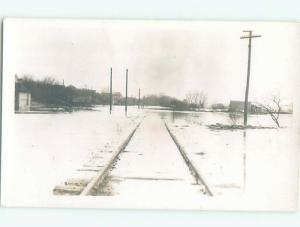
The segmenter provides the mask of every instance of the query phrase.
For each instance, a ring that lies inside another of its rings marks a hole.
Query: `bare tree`
[[[240,118],[242,117],[240,113],[236,112],[230,112],[229,115],[229,117],[233,125],[237,125]]]
[[[198,108],[204,108],[206,104],[207,99],[207,95],[203,92],[189,92],[188,94],[187,92],[186,98],[185,100],[191,105],[192,105]]]
[[[199,94],[198,92],[198,102],[197,102],[199,106],[199,108],[204,108],[206,104],[207,100],[207,96],[204,92],[200,92]]]
[[[194,93],[190,92],[186,94],[186,100],[188,104],[192,104],[193,102],[193,94]]]
[[[280,127],[279,120],[280,114],[282,109],[281,106],[281,99],[276,95],[275,95],[271,97],[269,102],[261,105],[262,109],[271,116],[272,120],[276,123],[277,127]]]
[[[50,85],[59,85],[59,82],[55,79],[51,77],[47,77],[43,79],[42,82],[42,83]]]

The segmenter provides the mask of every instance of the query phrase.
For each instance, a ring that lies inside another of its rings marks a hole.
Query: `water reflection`
[[[162,110],[145,109],[146,113],[157,114],[163,119],[169,121],[173,123],[179,123],[185,121],[185,122],[194,123],[200,125],[206,125],[220,123],[220,124],[235,125],[243,125],[243,114],[239,113],[219,112],[200,112],[184,111]],[[257,126],[272,127],[276,126],[272,120],[269,115],[248,115],[248,124],[253,126]],[[281,123],[282,127],[290,127],[292,123],[292,115],[288,114],[284,114],[280,116]]]
[[[246,186],[247,170],[247,130],[244,130],[243,133],[243,150],[242,148],[243,156],[243,188],[245,192]]]
[[[196,163],[201,163],[206,175],[215,176],[221,182],[228,186],[228,190],[235,190],[233,188],[229,189],[229,185],[239,185],[240,190],[246,193],[251,192],[256,190],[256,183],[259,178],[260,184],[264,185],[264,190],[274,190],[270,179],[276,177],[272,173],[280,170],[275,169],[277,162],[282,163],[282,146],[290,148],[293,142],[288,135],[292,132],[293,115],[288,114],[284,114],[280,116],[282,128],[277,130],[275,129],[266,129],[210,130],[205,126],[218,123],[232,125],[233,121],[237,124],[242,124],[243,118],[241,114],[232,114],[224,112],[189,112],[165,111],[151,111],[156,114],[174,126],[174,131],[184,146],[188,147],[187,151],[197,160]],[[269,115],[249,115],[247,124],[255,126],[274,127],[274,123]],[[204,156],[195,155],[200,150],[207,154]],[[276,185],[280,190],[284,190],[281,185]],[[291,148],[284,152],[294,152]],[[185,125],[189,127],[176,127]],[[266,173],[271,173],[267,176],[266,177]],[[283,174],[279,172],[277,175]]]

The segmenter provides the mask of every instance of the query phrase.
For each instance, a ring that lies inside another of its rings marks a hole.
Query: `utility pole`
[[[242,31],[248,33],[248,35],[246,36],[241,36],[240,39],[247,39],[249,40],[248,47],[248,58],[247,75],[246,89],[245,94],[244,111],[244,126],[247,126],[247,122],[248,106],[248,98],[249,90],[250,74],[251,56],[251,50],[252,42],[252,38],[258,38],[262,36],[260,35],[252,35],[253,30],[245,30],[247,31]]]
[[[140,109],[140,88],[139,88],[138,101],[138,109]]]
[[[127,117],[127,106],[128,92],[128,69],[126,69],[126,90],[125,105],[125,114]]]
[[[113,102],[112,97],[112,68],[110,68],[110,115],[112,111],[112,100]]]

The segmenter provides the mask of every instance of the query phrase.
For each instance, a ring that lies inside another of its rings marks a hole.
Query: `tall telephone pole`
[[[113,99],[112,94],[112,68],[110,68],[110,115],[112,111],[112,103]]]
[[[126,69],[126,90],[125,105],[125,114],[127,117],[127,106],[128,92],[128,69]]]
[[[244,126],[247,126],[247,122],[248,106],[248,98],[249,90],[250,74],[251,56],[251,50],[252,42],[252,38],[258,38],[262,36],[260,35],[253,35],[252,32],[254,31],[250,30],[245,30],[247,31],[242,31],[248,33],[248,35],[246,36],[241,36],[240,39],[247,39],[249,40],[248,47],[248,58],[247,75],[246,89],[245,94],[244,111]]]

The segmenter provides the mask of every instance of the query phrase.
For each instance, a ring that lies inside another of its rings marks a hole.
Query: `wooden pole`
[[[252,40],[251,35],[252,37],[252,31],[250,31],[249,33],[250,39],[249,37],[248,50],[248,60],[247,71],[247,75],[246,88],[245,93],[244,110],[244,126],[247,126],[247,122],[248,106],[248,100],[249,90],[250,74],[251,55],[251,46]]]
[[[127,117],[127,106],[128,102],[127,104],[128,98],[128,69],[126,69],[126,90],[125,105],[125,114]]]
[[[247,74],[246,89],[245,93],[244,110],[244,126],[247,126],[247,122],[248,108],[248,98],[249,92],[250,74],[251,56],[252,38],[257,38],[262,36],[258,35],[254,35],[253,37],[252,32],[254,31],[242,31],[250,34],[247,36],[243,36],[239,38],[242,39],[247,39],[249,40],[248,47],[248,57]]]
[[[112,111],[112,100],[113,102],[112,94],[112,67],[110,70],[110,115]]]

